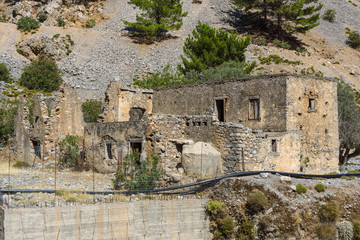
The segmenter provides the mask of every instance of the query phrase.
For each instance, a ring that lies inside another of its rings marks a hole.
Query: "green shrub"
[[[235,223],[232,217],[228,216],[223,219],[222,220],[220,224],[220,229],[223,235],[228,238],[232,235],[235,229]]]
[[[51,92],[55,90],[58,90],[62,82],[61,76],[61,72],[58,68],[55,62],[50,60],[46,58],[40,58],[32,62],[27,66],[23,70],[23,72],[19,80],[19,84],[28,88],[32,90],[38,90],[46,92]]]
[[[14,121],[19,103],[18,99],[13,101],[8,99],[2,98],[4,99],[0,99],[0,146],[2,146],[6,145],[8,140],[12,137],[14,136]]]
[[[5,81],[3,82],[9,83],[13,82],[13,78],[11,74],[10,73],[10,69],[5,65],[7,64],[1,63],[0,64],[0,81]]]
[[[87,123],[93,122],[97,122],[98,114],[99,116],[102,112],[102,104],[100,101],[94,100],[88,100],[82,104],[82,109],[84,121]]]
[[[140,161],[140,153],[137,151],[132,151],[130,154],[126,155],[122,162],[121,170],[117,171],[113,180],[113,185],[115,189],[119,189],[123,187],[128,190],[150,190],[156,188],[156,182],[160,179],[161,175],[161,171],[158,166],[159,161],[159,157],[156,155],[151,155],[151,158],[147,157],[144,161]]]
[[[336,16],[336,11],[331,9],[330,9],[328,10],[327,10],[324,14],[322,18],[327,21],[331,22],[332,24],[335,20]]]
[[[345,176],[341,176],[341,179],[349,180],[353,180],[357,177],[353,176],[347,176],[343,175]]]
[[[48,18],[46,13],[42,11],[38,14],[38,18],[39,22],[45,22],[47,19]]]
[[[69,135],[67,135],[64,140],[63,139],[60,143],[60,149],[62,153],[61,158],[61,165],[65,167],[73,167],[78,166],[80,154],[79,142],[80,138],[79,136]]]
[[[255,225],[252,221],[248,221],[246,220],[239,226],[238,231],[238,235],[237,239],[241,240],[244,239],[248,240],[252,240],[256,239],[256,232]]]
[[[64,18],[58,17],[57,19],[57,23],[59,27],[64,27],[66,24],[64,20],[62,19]]]
[[[325,188],[324,184],[318,183],[320,184],[316,184],[315,186],[315,190],[318,192],[325,192],[326,188]]]
[[[351,222],[347,221],[343,221],[335,224],[338,234],[338,239],[345,240],[353,240],[353,227]]]
[[[360,240],[360,221],[355,221],[353,224],[353,240]]]
[[[60,190],[56,190],[58,191],[55,191],[55,195],[61,197],[65,195],[65,192]]]
[[[265,64],[270,65],[273,61],[276,64],[284,63],[292,65],[298,65],[302,64],[301,61],[293,61],[286,59],[280,57],[280,56],[272,54],[267,57],[258,57],[260,64]]]
[[[93,20],[87,20],[85,25],[87,29],[88,28],[92,28],[96,25],[96,21],[92,19]]]
[[[213,235],[213,240],[224,240],[225,239],[223,235],[219,230],[215,230],[214,234]]]
[[[25,161],[18,161],[20,160],[16,161],[13,165],[13,167],[18,168],[27,168],[31,167],[31,164]]]
[[[346,173],[348,174],[360,174],[360,171],[352,170],[351,170]]]
[[[257,43],[261,46],[265,46],[267,43],[267,39],[264,37],[259,39],[259,43]]]
[[[320,220],[323,222],[335,222],[339,215],[338,205],[333,201],[331,201],[326,204],[321,206],[319,212]]]
[[[26,32],[30,31],[34,29],[36,29],[40,27],[40,22],[39,22],[36,20],[29,17],[23,17],[19,19],[17,25],[19,30]]]
[[[307,192],[307,188],[303,185],[301,184],[297,184],[296,187],[296,192],[300,194],[306,193]]]
[[[320,240],[335,240],[336,232],[336,228],[332,225],[321,225],[316,228],[316,233]]]
[[[54,37],[53,38],[57,39],[60,35],[61,34],[56,34],[52,36]]]
[[[291,45],[287,42],[282,42],[278,40],[274,40],[273,42],[276,47],[286,49],[290,49],[291,47]]]
[[[75,197],[69,197],[66,199],[66,203],[73,203],[77,202],[77,198]]]
[[[356,49],[360,48],[360,36],[359,32],[355,31],[351,31],[350,33],[349,31],[348,39],[346,40],[346,44],[347,44],[351,47]]]
[[[206,207],[207,211],[210,212],[210,213],[215,215],[220,212],[225,208],[225,204],[221,202],[215,200],[213,201],[209,201],[209,202]]]
[[[254,214],[265,209],[268,204],[267,198],[266,197],[263,192],[260,191],[256,189],[257,190],[252,191],[249,195],[246,202],[246,206],[248,210],[251,214]]]

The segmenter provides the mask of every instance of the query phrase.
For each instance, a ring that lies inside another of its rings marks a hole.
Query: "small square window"
[[[249,99],[249,119],[252,120],[260,120],[260,99],[258,98],[256,99]]]

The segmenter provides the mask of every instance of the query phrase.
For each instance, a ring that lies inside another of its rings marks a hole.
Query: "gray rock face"
[[[70,37],[55,35],[51,37],[49,36],[38,36],[30,38],[23,42],[19,44],[17,48],[22,54],[24,56],[30,60],[34,60],[40,55],[44,54],[52,58],[56,61],[58,61],[62,59],[71,53],[72,45],[75,43],[71,40],[71,36]]]

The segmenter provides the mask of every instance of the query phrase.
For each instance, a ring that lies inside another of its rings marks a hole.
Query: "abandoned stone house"
[[[79,124],[80,129],[84,125],[83,136],[87,164],[93,164],[99,172],[115,172],[124,156],[134,149],[141,151],[141,159],[152,153],[159,154],[167,181],[186,183],[193,178],[214,176],[235,171],[264,170],[273,170],[293,172],[307,172],[311,173],[337,170],[339,146],[337,100],[337,83],[331,79],[306,76],[285,75],[258,76],[241,79],[204,82],[158,88],[153,91],[125,88],[118,82],[111,82],[105,97],[105,108],[97,123]],[[69,132],[79,134],[78,129],[69,127]],[[54,152],[53,146],[49,146],[50,152]],[[42,140],[49,145],[50,141],[46,139]],[[70,115],[74,119],[80,116]],[[71,123],[78,123],[77,119]]]

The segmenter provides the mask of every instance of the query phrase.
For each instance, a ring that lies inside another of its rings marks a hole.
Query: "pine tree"
[[[191,35],[188,36],[184,44],[183,49],[186,57],[182,56],[183,66],[179,65],[178,69],[185,74],[191,70],[194,70],[200,72],[211,67],[215,67],[227,61],[232,61],[241,62],[245,61],[245,56],[246,48],[251,43],[251,39],[250,35],[245,38],[238,38],[235,33],[229,33],[222,29],[216,29],[211,27],[207,24],[199,22],[193,31]]]
[[[122,21],[130,28],[134,28],[137,30],[136,35],[149,38],[153,40],[159,37],[163,34],[169,30],[178,29],[183,25],[182,18],[187,16],[187,12],[182,13],[182,2],[179,0],[130,0],[129,3],[134,5],[144,12],[139,15],[136,15],[136,22]]]
[[[258,14],[264,21],[267,26],[271,23],[277,26],[277,32],[280,33],[284,30],[290,32],[300,32],[304,33],[313,28],[319,25],[320,15],[319,11],[324,6],[321,4],[316,4],[319,0],[235,0],[234,5],[236,8],[243,9],[248,13],[252,11],[258,12]]]

